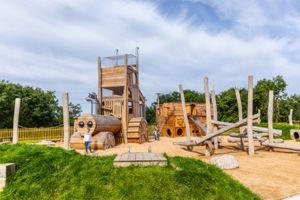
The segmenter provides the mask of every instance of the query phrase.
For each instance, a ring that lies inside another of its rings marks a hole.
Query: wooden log
[[[222,134],[234,128],[240,127],[241,126],[245,126],[243,125],[247,124],[248,119],[244,119],[240,121],[232,124],[228,126],[226,126],[216,131],[216,132],[209,135],[207,135],[195,141],[191,140],[190,142],[174,142],[173,144],[181,145],[186,146],[194,146],[202,144],[203,142],[213,138]],[[253,119],[257,119],[259,116],[260,115],[257,114],[253,115]]]
[[[121,132],[122,128],[122,126],[121,121],[116,117],[112,116],[96,115],[88,114],[84,114],[79,117],[78,116],[77,123],[73,125],[76,126],[76,130],[79,132],[84,133],[86,132],[88,127],[89,127],[91,134],[95,134],[101,132],[108,132],[117,133]]]
[[[13,134],[12,141],[13,143],[17,143],[18,141],[18,134],[19,118],[20,106],[21,100],[20,98],[16,98],[15,101],[14,113],[13,122]]]
[[[237,101],[238,107],[238,115],[239,121],[243,119],[242,103],[241,100],[240,93],[238,89],[235,89],[235,93]],[[242,138],[240,139],[241,145],[241,149],[244,150],[243,138],[242,140]],[[242,128],[239,128],[240,134],[242,134],[242,130],[243,132]]]
[[[128,89],[127,76],[128,66],[127,68],[128,62],[128,56],[129,55],[125,54],[125,61],[124,59],[125,65],[125,72],[124,76],[126,77],[125,80],[124,86],[123,99],[122,119],[122,125],[124,141],[126,143],[128,143],[127,138],[128,119]]]
[[[253,124],[252,125],[253,121],[253,76],[251,75],[252,76],[248,76],[248,101],[247,118],[247,122],[248,140],[248,146],[249,146],[248,150],[248,154],[251,156],[253,156],[255,152],[254,149],[253,132],[252,128]]]
[[[97,113],[101,115],[102,113],[102,77],[101,72],[102,74],[101,69],[101,59],[99,56],[97,60],[98,72],[98,100],[99,106],[98,104],[98,109]]]
[[[291,125],[293,125],[293,117],[292,119],[293,113],[293,109],[290,109],[289,120],[289,125],[293,126]]]
[[[217,106],[216,101],[216,97],[214,89],[213,91],[212,89],[211,94],[213,109],[213,120],[217,121],[218,119]],[[217,149],[218,149],[218,137],[215,137],[213,141],[214,141],[214,148]],[[217,130],[218,129],[216,125],[215,126],[214,124],[213,129],[214,134]]]
[[[63,103],[63,115],[64,131],[64,147],[65,149],[69,149],[70,145],[70,126],[69,111],[69,107],[68,109],[69,104],[69,100],[68,93],[63,93],[62,99]]]
[[[269,142],[272,143],[273,143],[274,138],[273,135],[273,92],[271,89],[269,92],[268,112],[268,128]]]
[[[186,129],[186,139],[187,141],[191,141],[190,130],[190,128],[187,116],[186,107],[184,94],[183,90],[183,86],[181,85],[179,85],[179,90],[181,98],[182,108],[183,115],[184,117],[184,121]]]
[[[205,97],[206,113],[206,122],[207,126],[206,127],[207,131],[206,134],[208,135],[212,133],[211,116],[211,107],[210,103],[209,86],[208,77],[204,77],[204,85]]]
[[[262,144],[265,146],[274,148],[287,149],[296,151],[300,151],[300,146],[291,146],[286,144],[282,144],[270,143],[267,141]]]

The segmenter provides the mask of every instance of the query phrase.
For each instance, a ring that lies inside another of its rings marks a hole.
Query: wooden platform
[[[167,165],[167,159],[160,154],[156,153],[140,152],[135,152],[133,153],[126,153],[118,155],[114,160],[114,166],[122,167],[126,167],[130,165],[138,165],[143,166],[156,165],[163,166]]]

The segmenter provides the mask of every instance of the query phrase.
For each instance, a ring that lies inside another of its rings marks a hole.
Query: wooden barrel
[[[87,128],[90,128],[90,132],[94,135],[100,132],[108,132],[117,133],[121,132],[122,126],[121,121],[117,118],[113,116],[96,115],[88,114],[84,114],[77,118],[75,122],[74,121],[75,132],[85,133],[87,130]]]

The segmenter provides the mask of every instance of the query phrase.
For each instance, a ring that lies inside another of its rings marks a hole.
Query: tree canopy
[[[41,89],[28,86],[23,86],[19,84],[15,84],[7,81],[0,81],[0,128],[11,128],[13,123],[14,103],[15,98],[21,98],[21,102],[19,122],[20,125],[26,127],[41,127],[54,126],[62,124],[63,119],[62,114],[62,107],[58,105],[58,100],[55,95],[53,91],[44,91]],[[73,122],[75,115],[81,114],[81,108],[79,104],[74,105],[71,102],[69,106],[71,123]]]

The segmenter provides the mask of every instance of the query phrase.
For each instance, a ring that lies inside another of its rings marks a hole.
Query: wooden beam
[[[273,135],[273,95],[274,97],[273,92],[271,89],[269,92],[268,112],[268,128],[269,142],[272,143],[273,143],[274,138]]]
[[[253,156],[255,152],[254,149],[253,132],[252,127],[253,129],[253,76],[251,75],[249,76],[248,77],[248,101],[247,118],[247,123],[248,141],[248,154],[251,156]]]
[[[235,89],[235,93],[237,101],[238,107],[238,115],[239,121],[243,119],[242,103],[241,100],[240,93],[238,89]],[[241,146],[241,150],[244,150],[244,145],[243,138],[240,139]],[[241,127],[239,128],[240,134],[243,134],[243,128]]]
[[[217,121],[218,119],[217,107],[216,98],[215,91],[213,90],[211,91],[211,95],[213,110],[213,120]],[[215,149],[218,149],[218,137],[216,137],[212,140],[214,141],[214,145]],[[213,133],[215,133],[218,129],[218,128],[215,124],[213,127]]]
[[[68,150],[70,146],[70,127],[69,110],[69,98],[68,93],[63,93],[62,97],[63,105],[63,115],[64,131],[64,148]]]
[[[207,131],[207,135],[211,134],[212,130],[210,129],[212,129],[211,122],[211,108],[210,101],[209,86],[208,77],[204,77],[204,85],[205,97],[206,113],[206,122],[207,128],[206,126]]]
[[[184,117],[184,121],[186,129],[186,137],[187,141],[191,141],[190,128],[187,115],[186,108],[185,99],[183,90],[183,86],[181,85],[179,85],[179,90],[181,98],[182,108],[183,115]]]
[[[18,134],[19,118],[20,106],[21,100],[20,98],[16,98],[15,101],[14,113],[13,122],[13,134],[12,141],[13,143],[17,143],[18,141]]]
[[[232,124],[228,126],[226,126],[218,130],[214,133],[205,136],[200,138],[199,140],[186,142],[175,142],[172,144],[176,144],[186,146],[194,146],[202,144],[203,142],[220,135],[234,128],[241,127],[239,126],[243,126],[247,123],[248,119],[244,119],[240,121]],[[253,119],[257,119],[259,116],[260,115],[257,114],[253,115]]]
[[[128,56],[129,55],[125,54],[124,63],[125,61],[125,72],[124,70],[125,76],[125,81],[123,95],[123,101],[122,118],[122,128],[124,140],[125,143],[128,143],[127,138],[128,119],[128,79],[127,74],[128,66],[127,68],[128,60]]]
[[[102,76],[101,72],[102,74],[101,69],[101,59],[99,56],[97,60],[98,70],[98,98],[99,104],[97,113],[101,115],[102,113]]]
[[[291,125],[292,127],[293,123],[293,109],[290,109],[289,120],[289,125]]]

